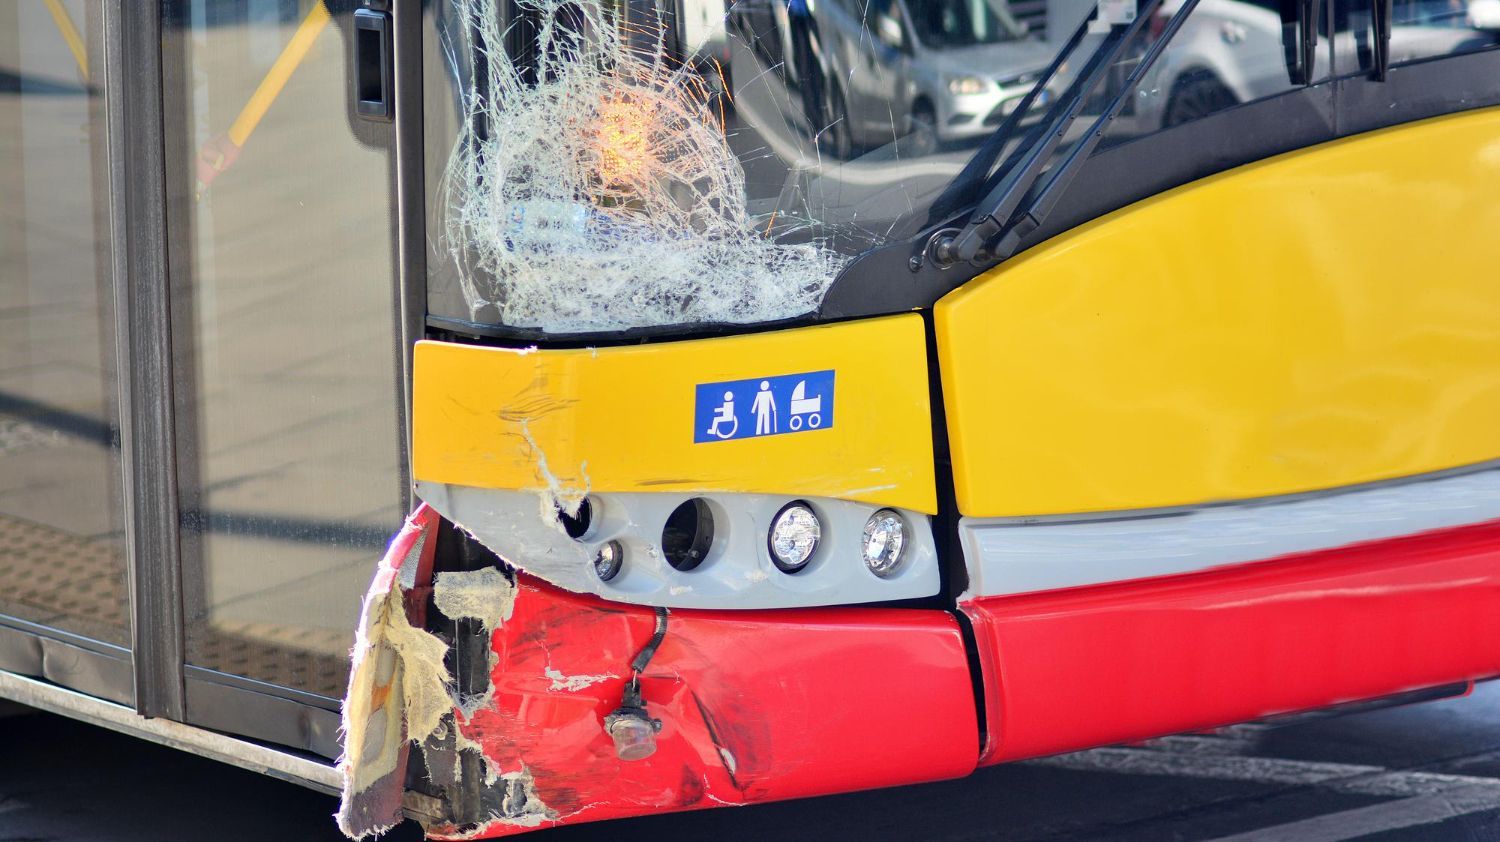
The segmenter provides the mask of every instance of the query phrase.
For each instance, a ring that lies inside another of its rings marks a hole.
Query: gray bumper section
[[[620,602],[679,608],[752,609],[800,607],[879,602],[937,595],[941,580],[928,516],[901,510],[910,537],[903,564],[891,578],[878,578],[865,567],[860,552],[863,526],[879,506],[827,498],[806,498],[823,525],[820,544],[808,566],[795,574],[782,573],[770,560],[767,539],[772,518],[784,505],[799,498],[758,494],[598,493],[588,495],[595,514],[590,529],[579,541],[569,537],[550,513],[550,495],[418,482],[418,495],[446,518],[460,526],[508,562],[559,587]],[[661,551],[662,530],[671,511],[694,496],[706,500],[714,520],[714,541],[706,559],[695,569],[681,572],[668,564]],[[620,573],[609,582],[599,580],[591,563],[601,546],[612,539],[621,542],[625,559]]]

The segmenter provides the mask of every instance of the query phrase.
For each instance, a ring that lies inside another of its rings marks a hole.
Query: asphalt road
[[[819,840],[1180,840],[1500,840],[1500,684],[1481,686],[1469,697],[1274,726],[1260,724],[983,770],[964,780],[745,808],[713,810],[553,830],[538,838],[550,840]],[[220,842],[341,839],[330,820],[334,798],[47,714],[0,718],[0,842],[52,840],[216,840]],[[405,842],[421,837],[410,824],[385,838]]]

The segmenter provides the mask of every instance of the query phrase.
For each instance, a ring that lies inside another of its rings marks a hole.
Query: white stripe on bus
[[[1500,471],[1490,462],[1484,469],[1311,495],[1216,505],[1177,511],[1130,512],[1066,518],[1018,519],[960,519],[960,534],[971,583],[963,599],[1022,593],[1183,573],[1484,522],[1500,518]]]

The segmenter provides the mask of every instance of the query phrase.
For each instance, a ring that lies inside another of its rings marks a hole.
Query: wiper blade
[[[975,197],[970,195],[990,177],[992,168],[1024,117],[1039,97],[1053,82],[1072,53],[1082,41],[1097,13],[1097,9],[1081,22],[1070,38],[1055,55],[1051,62],[993,134],[988,137],[961,171],[933,203],[928,219],[929,225],[948,218],[955,211],[972,203]],[[1046,121],[1038,121],[1031,129],[1019,148],[1023,149],[1033,144]],[[1015,153],[1001,166],[1001,171],[1013,164]]]
[[[1130,43],[1159,8],[1163,0],[1144,0],[1130,24],[1114,25],[1059,101],[1049,110],[1043,122],[1045,127],[1039,142],[1028,144],[1022,157],[1004,170],[999,182],[977,206],[969,221],[961,229],[940,231],[934,234],[923,253],[942,269],[962,261],[984,266],[1012,256],[1024,236],[1035,230],[1055,205],[1081,165],[1101,141],[1106,129],[1199,1],[1185,0],[1127,76],[1120,89],[1058,164],[1049,170],[1045,167],[1080,115],[1081,110]],[[1025,210],[1017,210],[1030,198]],[[1045,174],[1047,181],[1036,188]]]

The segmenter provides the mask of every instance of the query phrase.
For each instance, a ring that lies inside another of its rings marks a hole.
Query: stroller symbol
[[[806,398],[806,380],[797,382],[791,396],[789,410],[790,417],[789,422],[790,429],[794,431],[801,430],[805,420],[808,429],[816,429],[821,425],[822,395]]]
[[[730,439],[736,435],[738,428],[738,419],[734,412],[734,397],[732,391],[724,391],[724,403],[717,409],[707,433],[720,439]],[[720,424],[729,424],[728,432],[720,432]]]

